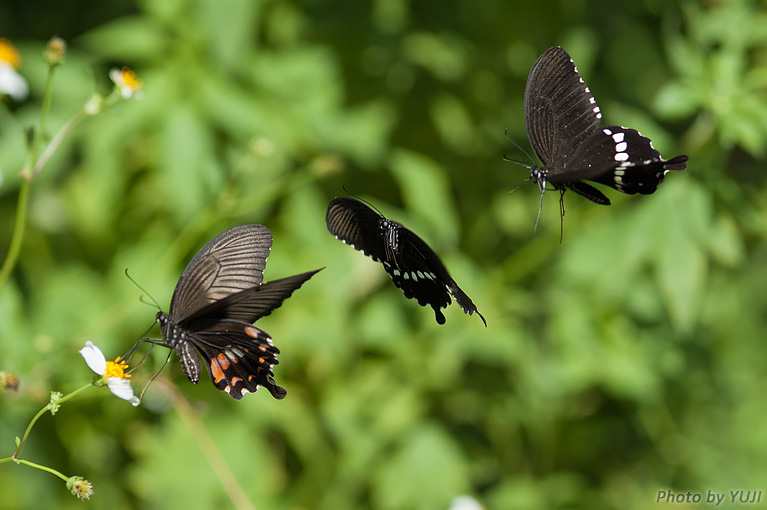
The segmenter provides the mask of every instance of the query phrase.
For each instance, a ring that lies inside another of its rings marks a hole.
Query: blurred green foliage
[[[90,338],[112,358],[127,350],[151,324],[156,311],[138,301],[141,292],[123,276],[125,268],[166,308],[178,276],[195,250],[224,229],[243,223],[265,223],[275,234],[266,280],[328,266],[274,313],[259,322],[282,351],[275,379],[289,391],[286,400],[275,401],[263,390],[237,403],[205,381],[191,386],[174,360],[136,409],[96,389],[40,421],[24,451],[25,457],[93,482],[92,508],[226,508],[234,505],[224,488],[234,484],[257,509],[445,509],[458,494],[471,494],[488,509],[649,508],[660,490],[699,492],[759,489],[767,477],[767,363],[763,343],[767,320],[767,190],[763,157],[767,133],[767,13],[760,2],[537,2],[339,2],[142,0],[63,10],[40,2],[0,5],[0,34],[18,46],[33,95],[21,105],[5,101],[0,109],[0,253],[5,254],[11,236],[27,127],[37,123],[46,72],[41,51],[54,32],[69,40],[69,53],[57,73],[50,122],[52,134],[96,91],[108,91],[107,69],[128,64],[144,80],[144,97],[81,123],[31,188],[30,219],[19,265],[0,295],[0,367],[21,377],[19,393],[0,393],[0,457],[12,454],[14,440],[53,390],[72,391],[92,376],[76,351]],[[654,196],[631,197],[608,191],[614,205],[601,208],[568,193],[562,245],[555,194],[547,195],[537,236],[532,233],[539,195],[529,186],[508,194],[527,177],[526,170],[502,162],[502,154],[521,159],[503,132],[527,148],[522,103],[526,75],[538,55],[553,44],[567,47],[610,123],[629,125],[650,136],[664,156],[690,155],[687,171],[671,175]],[[394,287],[380,267],[325,232],[324,209],[344,184],[414,230],[432,245],[489,322],[488,328],[451,305],[445,326]],[[22,466],[0,465],[0,508],[81,508],[55,477]],[[133,377],[140,389],[166,355],[158,348]]]

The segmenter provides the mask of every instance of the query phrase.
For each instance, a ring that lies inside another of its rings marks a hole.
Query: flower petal
[[[116,396],[124,400],[130,401],[133,406],[138,406],[140,402],[139,398],[135,396],[129,380],[116,377],[110,377],[106,379],[106,383],[111,392]]]
[[[0,93],[4,93],[10,95],[15,101],[20,101],[26,98],[29,91],[28,86],[24,78],[16,72],[16,70],[10,65],[0,61]]]
[[[90,341],[86,341],[85,347],[79,351],[90,369],[99,375],[104,375],[107,366],[105,358],[101,350]]]

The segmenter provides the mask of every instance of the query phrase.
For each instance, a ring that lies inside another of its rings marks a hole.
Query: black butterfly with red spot
[[[434,310],[438,324],[445,324],[445,318],[440,309],[450,305],[452,296],[463,310],[470,315],[476,313],[488,325],[472,301],[460,288],[450,275],[441,260],[423,240],[411,231],[398,223],[387,219],[360,201],[352,198],[342,197],[333,199],[329,205],[326,216],[327,229],[338,239],[367,255],[377,262],[381,262],[396,286],[402,290],[406,298],[415,298],[421,306],[430,305]]]
[[[533,66],[527,81],[524,102],[526,128],[531,145],[543,164],[542,168],[531,167],[531,181],[538,184],[542,199],[548,183],[561,192],[570,189],[598,204],[610,206],[610,201],[603,193],[583,181],[588,180],[604,184],[626,194],[653,194],[670,170],[678,171],[686,168],[687,156],[683,155],[667,160],[662,159],[659,152],[652,147],[651,140],[633,129],[617,126],[599,127],[602,115],[590,90],[584,83],[568,53],[560,47],[552,47],[542,54]]]
[[[250,324],[269,314],[319,270],[263,283],[263,273],[272,243],[272,235],[267,227],[260,225],[243,225],[226,231],[209,242],[195,255],[181,275],[174,292],[168,314],[158,312],[156,320],[160,324],[164,345],[178,352],[184,373],[192,383],[197,384],[201,371],[201,362],[196,350],[204,357],[213,384],[237,400],[264,385],[275,399],[285,398],[286,390],[274,383],[272,367],[278,363],[277,356],[279,352],[268,333]]]

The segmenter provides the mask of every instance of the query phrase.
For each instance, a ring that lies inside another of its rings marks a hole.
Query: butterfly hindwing
[[[278,364],[277,356],[280,351],[274,345],[269,334],[259,328],[240,321],[220,320],[212,327],[196,334],[193,343],[202,356],[207,366],[211,380],[216,387],[239,401],[245,393],[254,392],[263,385],[276,399],[284,398],[287,391],[273,380],[273,366]]]
[[[611,187],[626,194],[652,194],[663,181],[669,170],[683,170],[686,166],[687,156],[680,156],[665,161],[653,146],[650,139],[643,136],[636,130],[619,126],[602,127],[587,140],[572,158],[573,166],[585,169],[574,174],[571,178],[592,180]],[[553,183],[551,173],[548,179]]]
[[[416,299],[421,306],[430,306],[434,309],[437,322],[441,324],[445,324],[445,318],[439,309],[446,308],[451,302],[450,296],[447,289],[447,283],[454,282],[447,272],[442,263],[430,247],[413,232],[397,223],[389,220],[387,224],[391,232],[391,236],[397,236],[397,244],[392,257],[384,263],[384,267],[395,285],[402,290],[407,299]]]

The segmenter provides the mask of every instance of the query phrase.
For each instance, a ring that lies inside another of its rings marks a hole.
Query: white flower
[[[127,100],[135,96],[137,100],[142,98],[142,91],[140,90],[143,85],[142,80],[138,78],[136,74],[126,66],[121,69],[114,68],[110,70],[109,75],[110,78],[120,90],[122,98]]]
[[[7,39],[0,38],[0,94],[5,94],[10,95],[15,101],[21,101],[27,97],[29,90],[26,80],[17,72],[21,60],[17,50],[13,46]]]
[[[103,381],[114,395],[124,400],[130,401],[132,405],[138,406],[140,402],[139,398],[135,396],[129,380],[130,375],[124,373],[127,366],[126,361],[121,361],[119,357],[113,362],[107,361],[101,350],[90,341],[87,341],[84,348],[79,351],[85,360],[90,369],[102,377]]]
[[[450,506],[449,510],[483,510],[483,508],[475,499],[470,496],[465,495],[461,495],[453,499]]]

